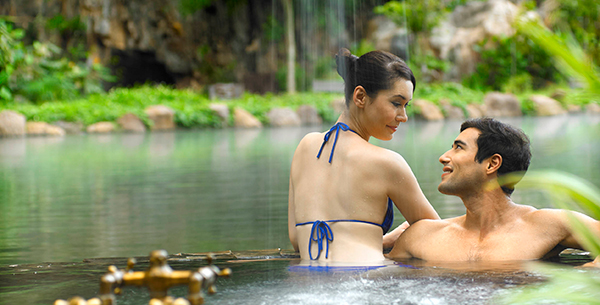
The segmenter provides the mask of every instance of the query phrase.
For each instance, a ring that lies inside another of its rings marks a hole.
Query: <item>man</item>
[[[458,217],[441,220],[422,220],[409,227],[397,240],[388,257],[393,258],[417,258],[434,261],[522,260],[538,259],[557,254],[564,248],[582,248],[571,232],[567,213],[571,213],[600,235],[600,222],[580,213],[554,209],[537,209],[533,207],[514,203],[510,197],[515,185],[499,186],[498,177],[510,173],[524,173],[528,168],[531,156],[528,138],[522,131],[490,118],[468,120],[461,125],[461,132],[450,149],[438,159],[443,165],[442,181],[437,188],[442,194],[460,196],[467,210],[466,214]]]

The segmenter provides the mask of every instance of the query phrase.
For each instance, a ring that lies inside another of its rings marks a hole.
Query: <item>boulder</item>
[[[302,125],[318,125],[322,124],[322,118],[319,116],[318,111],[315,106],[307,105],[301,105],[296,111],[301,121]]]
[[[587,104],[585,107],[587,113],[600,114],[600,104],[597,104],[592,102],[592,103]]]
[[[225,122],[227,122],[229,118],[229,109],[227,105],[218,103],[213,103],[209,105],[209,108],[213,111]]]
[[[26,122],[26,131],[27,135],[40,135],[59,136],[63,136],[66,134],[65,130],[60,127],[51,125],[47,123],[43,122]]]
[[[113,123],[111,122],[98,122],[87,127],[86,130],[89,133],[109,133],[114,131],[115,127]]]
[[[16,112],[8,110],[3,110],[5,111],[0,112],[0,136],[20,136],[24,135],[26,130],[25,128],[26,122],[26,117]]]
[[[552,98],[558,101],[562,101],[566,97],[567,93],[565,90],[561,89],[555,89],[550,96]]]
[[[498,92],[489,92],[484,98],[484,112],[485,116],[494,117],[509,117],[522,116],[522,112],[520,103],[516,96],[512,94],[506,94]]]
[[[443,99],[439,101],[440,106],[441,106],[446,118],[453,119],[464,119],[465,115],[463,109],[459,107],[452,105],[448,99]]]
[[[163,105],[153,105],[146,108],[145,112],[153,123],[151,127],[152,130],[167,130],[174,129],[175,127],[174,117],[175,113],[172,109]]]
[[[566,113],[566,111],[561,105],[558,101],[549,97],[541,95],[533,95],[529,98],[534,104],[535,111],[538,116],[550,116],[562,114]]]
[[[417,113],[417,117],[419,117],[429,121],[443,120],[444,118],[442,111],[433,103],[426,100],[420,99],[414,101],[413,104],[415,108],[415,112]]]
[[[244,93],[244,88],[243,84],[231,83],[218,83],[209,86],[209,98],[212,100],[217,99],[224,100],[238,98]]]
[[[578,113],[582,111],[582,109],[581,105],[569,104],[567,106],[567,111],[570,113]]]
[[[466,106],[467,114],[468,118],[478,118],[483,117],[483,113],[482,106],[477,104],[469,104]]]
[[[67,134],[78,134],[82,132],[84,128],[84,125],[80,122],[71,122],[61,121],[57,121],[53,123],[54,126],[59,127],[64,130]]]
[[[117,121],[117,122],[123,131],[128,132],[138,133],[142,133],[146,132],[146,127],[139,117],[132,113],[127,113],[120,117]]]
[[[260,128],[262,127],[262,123],[255,117],[247,111],[243,109],[239,108],[235,108],[233,116],[234,116],[234,125],[235,127],[246,128]]]
[[[267,114],[271,126],[279,127],[290,126],[300,126],[301,122],[300,118],[296,112],[289,108],[272,108]]]

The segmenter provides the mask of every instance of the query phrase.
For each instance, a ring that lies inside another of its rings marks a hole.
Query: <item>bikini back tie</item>
[[[357,134],[358,135],[359,134],[355,131],[349,128],[349,126],[344,123],[340,122],[339,122],[332,126],[330,130],[325,134],[323,143],[322,144],[318,153],[317,158],[320,158],[320,156],[324,147],[324,146],[328,141],[333,131],[335,131],[335,137],[333,145],[331,151],[329,159],[329,163],[331,163],[334,152],[335,146],[337,142],[340,130],[345,131],[351,131]]]

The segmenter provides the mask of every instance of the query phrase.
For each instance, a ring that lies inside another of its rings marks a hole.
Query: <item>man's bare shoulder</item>
[[[441,231],[445,229],[460,228],[460,223],[464,217],[463,215],[458,217],[451,218],[445,219],[440,219],[436,220],[432,219],[423,219],[418,221],[410,226],[403,234],[404,237],[408,239],[413,238],[423,238],[424,234],[431,236],[430,234],[434,234]]]

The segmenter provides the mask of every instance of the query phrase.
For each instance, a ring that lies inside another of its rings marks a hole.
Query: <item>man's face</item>
[[[478,150],[477,141],[480,131],[475,128],[466,128],[455,140],[451,149],[444,153],[438,160],[443,164],[443,172],[438,189],[441,193],[449,195],[455,195],[459,196],[482,186],[485,182],[485,165],[474,160]]]

